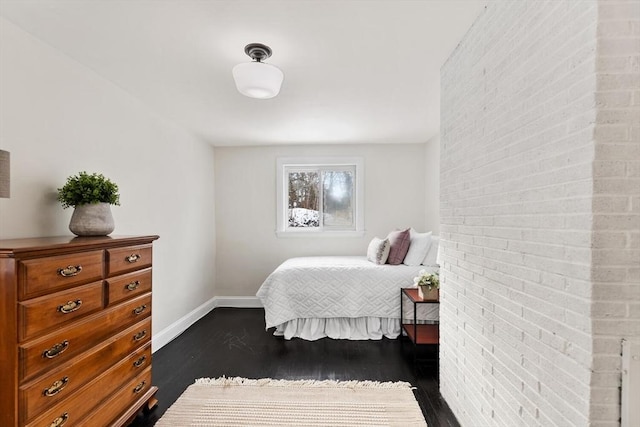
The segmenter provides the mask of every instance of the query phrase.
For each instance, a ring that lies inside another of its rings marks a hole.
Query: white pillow
[[[404,259],[403,264],[410,266],[416,266],[421,264],[426,256],[432,243],[432,239],[431,238],[432,232],[422,233],[418,233],[412,227],[410,230],[410,245],[407,253]]]
[[[423,265],[428,266],[436,266],[437,264],[439,245],[439,236],[431,236],[431,245],[422,263]]]
[[[390,247],[390,243],[388,239],[382,239],[374,237],[370,243],[368,247],[367,254],[367,259],[372,262],[376,264],[385,264],[389,255]]]

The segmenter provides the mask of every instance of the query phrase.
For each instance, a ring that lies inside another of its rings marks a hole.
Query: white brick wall
[[[593,426],[619,426],[620,342],[622,338],[640,337],[640,180],[640,1],[600,1],[598,5],[597,58],[597,89],[595,97],[597,109],[595,129],[595,160],[593,166],[594,181],[592,255],[593,300],[591,309],[593,340],[593,366],[590,417]],[[636,405],[640,400],[640,396],[636,396]]]
[[[599,426],[618,425],[620,338],[640,335],[640,235],[640,94],[639,1],[521,0],[490,3],[442,69],[441,166],[441,234],[443,249],[441,323],[441,391],[463,426]]]

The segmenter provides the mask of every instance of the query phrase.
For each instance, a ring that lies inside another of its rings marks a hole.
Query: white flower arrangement
[[[434,273],[430,273],[423,269],[418,272],[418,276],[413,279],[415,286],[427,286],[429,290],[434,289],[439,289],[440,284],[439,277],[439,272]]]

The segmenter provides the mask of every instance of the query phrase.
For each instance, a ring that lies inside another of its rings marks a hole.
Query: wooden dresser
[[[151,385],[151,317],[152,243],[159,236],[116,236],[112,237],[59,237],[7,240],[0,240],[0,426],[92,426],[124,426],[139,410],[154,407],[157,388]]]

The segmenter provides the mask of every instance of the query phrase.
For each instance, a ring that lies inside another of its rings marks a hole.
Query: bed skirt
[[[395,318],[363,317],[358,318],[312,318],[296,319],[277,325],[274,335],[278,336],[282,336],[286,339],[299,338],[312,341],[327,337],[334,339],[365,340],[380,340],[383,336],[390,339],[394,339],[398,337],[400,333],[400,326],[399,319]]]
[[[358,317],[354,318],[340,317],[334,318],[297,318],[277,325],[274,334],[276,336],[282,336],[286,339],[299,338],[312,341],[327,337],[334,339],[363,340],[379,340],[383,338],[395,339],[401,334],[400,319],[396,318],[376,317]],[[419,304],[416,323],[438,323],[439,317],[439,304]],[[413,323],[414,314],[412,304],[405,304],[403,308],[403,323]]]

